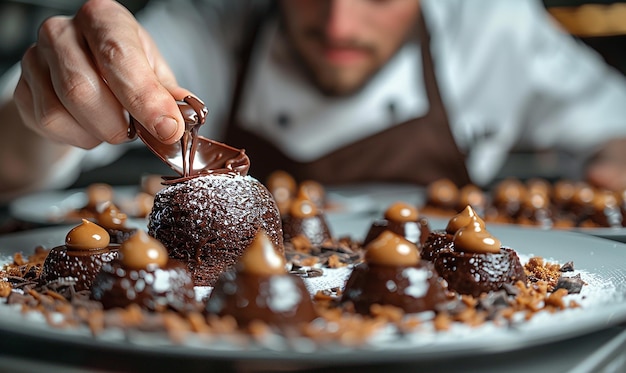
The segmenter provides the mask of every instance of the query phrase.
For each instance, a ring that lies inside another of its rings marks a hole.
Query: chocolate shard
[[[560,271],[563,272],[570,272],[574,271],[574,263],[571,261],[569,261],[567,262],[561,266]]]
[[[581,279],[580,274],[574,276],[568,277],[561,276],[558,281],[554,289],[555,290],[563,288],[567,290],[569,294],[576,294],[580,293],[585,282]]]

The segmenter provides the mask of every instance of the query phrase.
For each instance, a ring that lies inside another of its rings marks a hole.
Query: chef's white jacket
[[[452,133],[460,149],[467,154],[467,168],[472,181],[478,184],[486,184],[495,176],[513,148],[560,149],[584,157],[589,155],[604,141],[618,137],[626,137],[626,79],[620,73],[606,65],[599,55],[561,30],[549,16],[539,0],[422,0],[422,9],[431,37],[432,52],[439,88],[448,113]],[[271,20],[259,35],[238,119],[249,130],[266,137],[293,159],[300,161],[313,160],[343,146],[426,112],[428,104],[424,90],[419,41],[411,39],[361,91],[349,97],[335,98],[324,96],[304,78],[285,49],[285,42],[275,22]],[[207,125],[202,127],[205,136],[220,139],[224,132],[235,80],[236,66],[235,54],[246,29],[243,15],[259,2],[229,1],[157,1],[147,6],[137,17],[152,36],[175,73],[180,85],[189,89],[206,103],[210,111]],[[102,145],[90,151],[77,149],[53,169],[46,182],[49,188],[69,183],[79,170],[109,162],[120,155],[129,145]],[[5,75],[5,97],[17,80],[17,73]],[[287,115],[290,120],[290,127],[280,126],[278,118]]]

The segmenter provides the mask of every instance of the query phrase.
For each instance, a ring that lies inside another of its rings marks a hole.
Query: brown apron
[[[441,178],[449,178],[458,185],[464,185],[470,182],[465,165],[465,157],[459,150],[451,133],[445,108],[438,89],[430,48],[430,39],[423,17],[419,17],[419,32],[422,44],[422,53],[424,81],[430,109],[424,116],[410,120],[336,150],[318,159],[308,162],[298,162],[289,158],[271,142],[244,129],[238,124],[236,119],[247,70],[248,57],[241,70],[231,110],[231,118],[226,135],[226,144],[245,149],[251,160],[250,174],[263,182],[272,171],[280,169],[289,172],[299,181],[310,179],[315,180],[327,185],[363,182],[398,182],[424,185]]]

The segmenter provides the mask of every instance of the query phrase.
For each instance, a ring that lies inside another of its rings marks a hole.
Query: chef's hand
[[[589,182],[597,186],[613,190],[619,192],[626,190],[626,138],[613,140],[607,143],[602,149],[590,162],[587,168],[587,178]]]
[[[83,5],[73,18],[58,16],[47,19],[40,27],[37,42],[27,50],[21,62],[22,74],[14,95],[14,100],[25,125],[41,135],[58,142],[89,149],[103,142],[116,144],[127,141],[128,112],[158,138],[167,143],[174,143],[183,135],[184,122],[175,100],[183,98],[191,93],[177,85],[175,78],[150,37],[129,11],[117,2],[109,0],[90,0]]]

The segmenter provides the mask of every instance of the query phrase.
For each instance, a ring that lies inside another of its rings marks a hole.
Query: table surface
[[[90,372],[96,370],[100,372],[143,372],[166,371],[203,372],[207,371],[258,372],[268,372],[272,371],[295,372],[311,371],[320,372],[335,372],[339,368],[345,373],[390,372],[443,372],[459,373],[498,372],[524,373],[532,372],[573,373],[596,372],[626,372],[626,330],[622,325],[561,342],[546,344],[504,353],[483,354],[455,359],[424,361],[418,363],[378,364],[364,366],[356,365],[328,366],[319,361],[299,365],[286,363],[277,366],[269,362],[255,361],[222,360],[208,361],[204,360],[145,357],[117,352],[113,354],[86,346],[34,341],[18,335],[4,335],[0,340],[0,371],[22,372],[45,371]]]
[[[414,364],[394,364],[359,366],[341,366],[341,372],[378,372],[383,371],[406,372],[422,371],[471,372],[568,372],[572,373],[593,372],[626,372],[626,326],[618,325],[587,335],[559,342],[514,351],[469,357],[450,361],[433,360]],[[191,372],[210,370],[244,372],[271,371],[310,371],[323,372],[337,371],[337,366],[326,366],[319,362],[306,366],[284,366],[278,367],[259,362],[219,361],[209,364],[204,361],[165,359],[154,360],[140,359],[133,355],[117,354],[113,356],[86,346],[67,346],[55,343],[38,342],[20,335],[3,335],[0,339],[0,371],[22,372],[45,371],[89,372],[98,371],[132,371],[136,372],[173,370]],[[170,171],[159,162],[155,162],[144,152],[136,152],[108,167],[85,174],[73,187],[80,187],[105,180],[113,185],[138,185],[138,175],[149,173],[166,174]],[[10,232],[42,227],[34,223],[16,221],[9,214],[7,206],[0,206],[0,234]],[[513,159],[509,161],[509,167],[503,170],[502,177],[511,176],[515,170],[528,169],[528,160]],[[548,174],[551,170],[543,169],[541,173]]]

